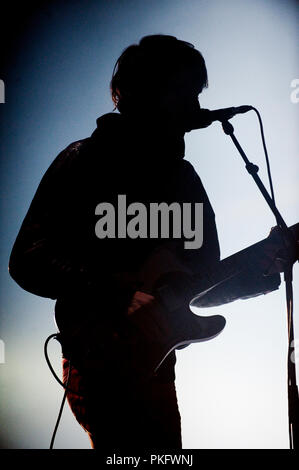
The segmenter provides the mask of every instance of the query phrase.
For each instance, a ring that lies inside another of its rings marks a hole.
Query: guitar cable
[[[67,397],[67,393],[70,392],[78,396],[80,396],[79,394],[70,388],[68,386],[71,374],[72,365],[69,359],[69,364],[67,376],[65,383],[60,380],[53,368],[48,355],[48,344],[51,339],[56,339],[59,343],[60,333],[55,333],[50,335],[49,335],[44,344],[44,353],[47,364],[52,374],[56,380],[64,389],[64,393],[59,411],[55,426],[52,435],[49,449],[52,450],[54,445],[54,442],[63,411],[65,402]]]
[[[49,449],[52,450],[54,445],[54,442],[58,428],[61,418],[65,402],[67,395],[68,390],[67,387],[70,377],[71,367],[72,367],[70,362],[69,365],[67,377],[66,382],[66,386],[61,404],[56,422],[52,436]]]
[[[271,197],[274,204],[276,206],[274,194],[274,192],[272,180],[270,165],[265,139],[263,125],[261,116],[259,112],[256,108],[252,106],[252,110],[256,112],[259,122],[261,135],[264,152],[266,161],[268,177],[270,187]]]

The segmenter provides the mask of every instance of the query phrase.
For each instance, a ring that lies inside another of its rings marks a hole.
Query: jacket
[[[194,272],[200,272],[204,265],[217,262],[220,258],[220,252],[214,213],[202,182],[191,164],[184,159],[184,137],[154,130],[146,119],[132,118],[119,114],[109,113],[97,119],[97,127],[90,137],[72,143],[57,156],[42,178],[19,232],[12,250],[9,265],[10,274],[21,287],[36,295],[56,299],[56,310],[69,321],[91,312],[98,318],[102,317],[117,326],[135,291],[142,288],[138,274],[144,262],[156,248],[166,243],[170,243],[181,262]],[[203,245],[197,249],[184,249],[184,236],[175,240],[156,238],[98,238],[94,228],[99,217],[94,210],[100,202],[108,202],[116,208],[118,195],[126,195],[127,204],[138,202],[148,207],[151,202],[203,203]]]

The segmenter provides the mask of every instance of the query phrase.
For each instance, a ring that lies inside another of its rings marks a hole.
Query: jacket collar
[[[184,134],[180,135],[167,128],[157,124],[153,119],[148,119],[144,116],[129,116],[117,113],[107,113],[97,119],[97,127],[91,136],[96,139],[100,138],[110,139],[112,147],[119,141],[125,144],[126,142],[131,146],[135,146],[146,155],[148,153],[152,159],[155,156],[172,159],[180,159],[184,158],[185,150]]]

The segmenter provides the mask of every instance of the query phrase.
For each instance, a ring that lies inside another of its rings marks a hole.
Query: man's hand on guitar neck
[[[268,237],[268,241],[264,248],[265,260],[265,269],[264,274],[268,275],[280,272],[283,272],[298,259],[298,253],[295,253],[295,247],[290,246],[289,241],[284,239],[284,236],[280,227],[276,226],[272,227],[270,233]],[[295,245],[295,239],[294,242]]]

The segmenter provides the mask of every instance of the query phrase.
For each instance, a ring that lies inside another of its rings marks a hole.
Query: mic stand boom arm
[[[292,275],[292,265],[297,258],[296,251],[296,242],[291,231],[288,228],[277,208],[273,199],[272,199],[258,175],[259,168],[248,160],[246,155],[234,134],[234,129],[231,123],[227,121],[222,122],[223,131],[230,136],[246,165],[246,169],[253,178],[274,215],[278,226],[282,234],[287,253],[289,253],[289,257],[287,265],[284,271],[284,278],[286,289],[287,317],[288,333],[288,355],[287,359],[288,363],[288,402],[289,428],[290,448],[295,449],[299,448],[299,399],[298,390],[296,382],[296,367],[295,360],[291,359],[296,357],[294,353],[292,355],[292,348],[295,348],[294,339],[293,312],[293,298]]]

